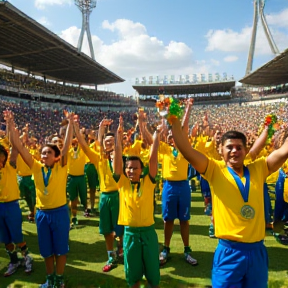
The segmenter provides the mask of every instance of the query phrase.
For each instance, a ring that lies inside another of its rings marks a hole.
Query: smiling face
[[[140,160],[127,160],[125,164],[125,172],[128,178],[131,182],[138,182],[140,181],[140,177],[142,172],[142,168],[141,165]]]
[[[64,145],[63,142],[64,141],[60,138],[56,136],[57,137],[53,137],[51,141],[51,143],[57,145],[60,150],[62,150]]]
[[[59,158],[55,156],[55,151],[50,147],[46,146],[42,148],[41,155],[41,161],[44,165],[48,167],[52,167],[54,164],[58,159]]]
[[[114,136],[109,136],[111,135],[107,136],[104,139],[104,148],[106,152],[108,152],[114,150]]]
[[[223,159],[227,165],[228,166],[235,170],[242,169],[247,152],[247,150],[242,140],[240,139],[227,139],[223,144],[221,150]]]

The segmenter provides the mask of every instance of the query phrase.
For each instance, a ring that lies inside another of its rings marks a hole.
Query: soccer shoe
[[[116,261],[118,260],[112,257],[111,256],[105,265],[102,269],[103,272],[108,272],[117,267],[118,262]]]
[[[11,263],[11,262],[9,263],[7,271],[4,273],[4,277],[7,277],[15,273],[17,270],[20,264],[19,260],[17,263]]]
[[[167,263],[167,262],[170,258],[169,256],[170,252],[170,248],[169,247],[165,247],[165,245],[162,251],[159,256],[159,261],[161,266]]]
[[[189,248],[185,248],[186,251],[184,253],[184,258],[186,262],[193,266],[197,265],[198,263],[196,259],[191,256],[192,250]]]
[[[35,222],[34,213],[30,212],[28,216],[27,215],[28,220],[30,223],[34,223]]]
[[[78,226],[78,221],[77,217],[73,217],[70,224],[70,230],[74,228],[76,228],[77,224]]]
[[[84,214],[83,212],[83,216],[87,218],[92,217],[91,209],[85,209]]]
[[[32,268],[33,258],[29,255],[31,254],[27,254],[24,258],[25,273],[29,274],[30,273],[32,272]]]
[[[50,275],[46,276],[46,282],[42,284],[39,285],[39,288],[54,288],[54,275]]]

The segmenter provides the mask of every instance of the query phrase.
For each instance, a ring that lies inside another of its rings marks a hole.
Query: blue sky
[[[126,94],[134,95],[133,85],[136,77],[150,76],[179,75],[202,73],[226,73],[234,76],[236,80],[241,79],[245,73],[253,20],[253,0],[176,0],[98,0],[96,9],[91,14],[90,26],[96,59],[99,63],[126,80],[125,83],[102,86],[98,88]],[[76,47],[82,24],[81,13],[74,4],[74,0],[9,0],[13,5]],[[288,0],[266,0],[265,14],[276,43],[280,51],[288,49]],[[253,69],[256,69],[274,57],[271,52],[260,22],[258,28],[257,41]],[[86,36],[83,45],[83,52],[90,56]]]

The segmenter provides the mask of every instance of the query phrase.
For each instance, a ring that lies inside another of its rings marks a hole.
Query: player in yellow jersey
[[[36,193],[34,181],[32,178],[32,172],[31,170],[24,161],[20,155],[18,158],[17,156],[17,173],[19,177],[19,182],[20,196],[25,199],[29,208],[30,212],[28,216],[28,218],[29,222],[33,223],[34,222],[36,198]],[[21,137],[21,136],[25,136],[22,134],[20,137],[23,142],[23,146],[24,144],[28,148],[30,153],[36,160],[40,160],[40,154],[36,145],[36,139],[25,137]]]
[[[98,133],[99,142],[104,144],[103,145],[98,152],[90,148],[80,133],[78,122],[74,122],[74,130],[79,143],[84,152],[90,160],[95,166],[98,172],[100,183],[100,187],[101,193],[99,210],[100,216],[99,230],[100,234],[104,235],[108,257],[108,261],[103,268],[103,272],[108,272],[117,266],[119,259],[119,255],[121,259],[123,255],[122,245],[123,227],[121,227],[117,224],[119,212],[119,196],[118,187],[113,177],[113,168],[112,159],[114,148],[114,133],[107,133],[104,135],[105,128],[112,122],[108,119],[104,119],[100,122],[99,129],[99,135]],[[114,239],[115,237],[120,239],[117,252],[114,251]]]
[[[16,248],[19,248],[23,257],[23,263],[25,267],[25,272],[29,274],[32,270],[32,258],[28,251],[27,245],[23,238],[22,229],[22,215],[18,200],[20,199],[20,194],[17,182],[16,169],[16,164],[17,152],[13,146],[10,156],[4,146],[0,145],[0,243],[4,243],[7,252],[10,258],[10,262],[7,270],[4,274],[5,277],[12,275],[16,272],[21,263],[21,259],[18,258]]]
[[[85,213],[84,211],[84,216],[86,216],[87,210],[87,186],[85,177],[84,173],[84,169],[86,162],[86,156],[85,154],[78,144],[78,140],[73,138],[72,145],[68,153],[68,170],[67,187],[67,191],[69,195],[72,217],[71,229],[74,225],[78,225],[77,212],[78,197],[80,198],[80,202],[84,207]]]
[[[172,134],[171,133],[168,137],[169,144],[162,142],[160,143],[159,152],[162,162],[162,176],[164,180],[162,195],[162,215],[164,222],[164,246],[159,256],[160,264],[163,265],[167,262],[170,257],[170,242],[172,237],[174,226],[174,220],[179,218],[180,224],[180,231],[184,247],[184,258],[187,263],[193,266],[198,264],[196,259],[192,257],[192,251],[189,244],[189,225],[191,201],[191,191],[188,179],[188,162],[179,151],[177,145],[175,145]],[[183,129],[188,136],[188,123],[192,102],[188,101],[186,109],[186,112],[183,118]]]
[[[73,132],[73,125],[70,125],[73,120],[74,115],[67,112],[65,114],[69,123],[66,132],[66,137],[62,151],[54,144],[45,144],[41,151],[41,162],[35,160],[29,152],[27,148],[23,146],[19,139],[15,126],[11,112],[7,111],[6,116],[8,122],[11,138],[11,142],[19,152],[26,163],[32,171],[36,189],[36,221],[40,254],[44,258],[45,262],[47,276],[44,284],[40,285],[40,288],[65,288],[63,275],[66,263],[66,255],[69,249],[68,245],[70,225],[69,215],[66,196],[67,170],[67,157],[66,155],[71,144]]]
[[[229,131],[222,136],[221,142],[222,146],[221,150],[223,161],[214,160],[195,150],[191,147],[187,137],[182,131],[180,122],[177,118],[173,123],[172,128],[174,139],[178,148],[191,165],[208,180],[211,188],[213,208],[213,213],[215,224],[215,236],[220,239],[214,257],[212,273],[212,288],[241,288],[266,288],[268,283],[268,257],[266,248],[263,243],[265,232],[264,200],[263,185],[268,175],[279,169],[288,157],[288,139],[280,149],[274,151],[266,158],[260,158],[244,167],[244,160],[247,154],[246,137],[241,132]]]
[[[115,152],[114,171],[114,176],[118,184],[120,196],[120,210],[118,223],[125,226],[124,239],[124,254],[125,274],[129,287],[140,288],[140,281],[144,274],[150,286],[154,288],[159,287],[160,275],[158,253],[158,240],[154,225],[154,211],[153,207],[155,183],[155,178],[157,174],[158,165],[157,156],[157,151],[159,144],[159,137],[160,129],[155,132],[153,136],[153,143],[150,151],[149,170],[149,174],[141,178],[144,166],[141,160],[138,156],[128,156],[123,164],[122,157],[122,145],[121,145],[123,129],[123,120],[121,116],[117,134],[117,139]]]

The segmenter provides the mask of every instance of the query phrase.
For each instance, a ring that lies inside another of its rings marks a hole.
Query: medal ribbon
[[[46,172],[45,174],[44,167],[42,167],[41,170],[42,170],[42,174],[43,178],[44,186],[47,187],[49,183],[49,179],[51,175],[52,170],[50,170],[52,169],[48,167],[47,175]]]
[[[244,177],[246,180],[245,187],[239,176],[232,168],[228,167],[227,168],[230,174],[231,174],[235,181],[241,194],[243,199],[245,203],[248,202],[250,186],[250,175],[249,170],[245,165],[244,168]]]
[[[172,153],[175,158],[177,158],[178,154],[178,150],[174,147]]]

